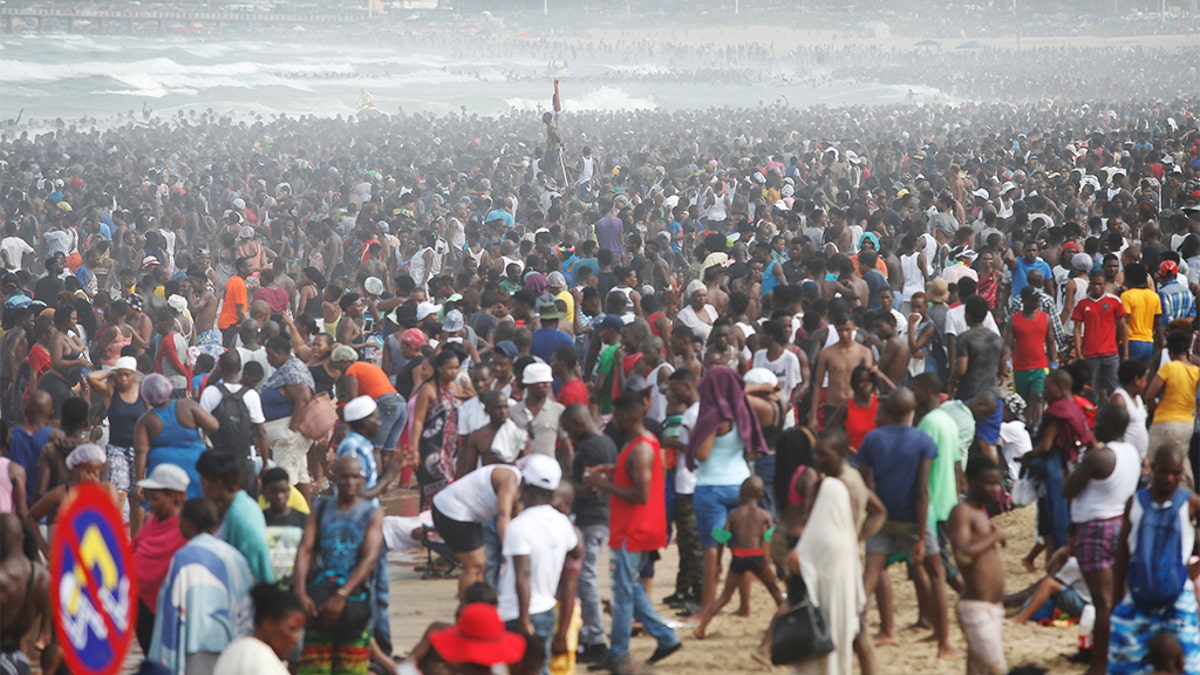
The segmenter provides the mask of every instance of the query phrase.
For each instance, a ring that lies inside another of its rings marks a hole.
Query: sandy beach
[[[656,669],[665,673],[760,673],[769,671],[749,657],[766,629],[773,609],[769,594],[756,582],[752,592],[752,617],[746,618],[732,617],[733,604],[711,624],[707,640],[699,641],[690,636],[694,621],[675,617],[673,611],[659,605],[661,616],[678,622],[677,630],[686,647]],[[414,565],[425,563],[423,553],[392,557],[392,580],[391,608],[393,632],[397,653],[406,653],[432,621],[452,619],[455,585],[453,580],[420,580]],[[1041,627],[1031,623],[1023,626],[1005,626],[1004,639],[1009,666],[1033,665],[1055,673],[1081,673],[1085,668],[1068,663],[1062,656],[1074,653],[1077,642],[1076,627]],[[879,673],[886,675],[916,674],[945,675],[961,673],[965,669],[964,661],[937,661],[933,644],[920,642],[927,631],[900,631],[897,644],[877,649]],[[995,521],[1008,532],[1008,548],[1002,552],[1006,568],[1006,592],[1016,591],[1036,581],[1038,576],[1025,572],[1019,560],[1032,547],[1035,512],[1032,506],[999,516]],[[893,565],[889,570],[897,606],[896,625],[901,629],[915,621],[916,600],[902,565]],[[675,547],[665,550],[656,570],[656,584],[652,597],[656,602],[672,590],[678,560]],[[633,639],[633,654],[646,659],[655,648],[652,639],[641,637]],[[950,591],[952,635],[959,649],[966,649],[952,606],[957,597]],[[869,614],[873,632],[878,628],[878,614],[873,607]],[[609,598],[607,582],[601,583],[602,597]],[[606,555],[601,565],[602,579],[607,571]],[[578,673],[588,672],[581,666]]]

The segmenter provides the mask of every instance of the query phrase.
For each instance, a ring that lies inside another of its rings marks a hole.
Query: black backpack
[[[244,397],[249,388],[243,385],[236,394],[228,390],[224,383],[219,383],[215,385],[222,394],[222,398],[213,411],[214,417],[218,420],[220,425],[218,430],[209,435],[214,449],[244,457],[248,456],[251,445],[253,424]]]

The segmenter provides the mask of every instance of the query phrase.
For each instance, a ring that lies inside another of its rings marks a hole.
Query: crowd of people
[[[694,639],[705,639],[715,615],[758,578],[784,615],[807,598],[821,610],[833,647],[790,664],[797,673],[888,672],[879,660],[896,640],[888,565],[906,563],[940,658],[962,658],[951,622],[951,588],[971,673],[1007,673],[1002,622],[1046,612],[1095,616],[1088,673],[1200,672],[1195,544],[1196,397],[1200,375],[1195,294],[1200,288],[1200,133],[1191,98],[1151,104],[1108,100],[1101,104],[711,110],[494,117],[414,115],[236,121],[207,110],[103,130],[74,125],[0,138],[3,328],[0,345],[2,670],[25,673],[35,651],[46,673],[66,672],[51,632],[46,559],[57,516],[85,483],[101,485],[128,520],[139,579],[137,636],[148,672],[213,673],[572,672],[577,662],[616,673],[668,659],[685,644],[659,612],[667,605],[695,618]],[[439,553],[429,571],[456,569],[458,608],[397,661],[390,598],[419,590],[391,582],[386,553],[421,546]],[[1006,596],[1001,551],[1007,535],[990,517],[1021,506],[1036,509],[1038,545],[1022,559],[1031,570],[1045,560],[1046,582]],[[652,599],[655,559],[672,541],[680,559],[670,595]],[[774,640],[790,623],[775,621],[747,658],[789,664]],[[384,512],[387,494],[411,489],[423,513],[415,520]],[[630,655],[635,622],[656,644],[649,657]],[[870,598],[878,598],[879,634],[866,632]],[[606,553],[612,572],[606,585],[597,567]]]

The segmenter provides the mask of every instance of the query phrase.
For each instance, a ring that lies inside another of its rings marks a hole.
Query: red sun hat
[[[526,639],[518,634],[506,631],[496,607],[486,603],[472,603],[463,608],[459,615],[456,625],[430,634],[429,639],[439,655],[448,663],[468,663],[490,667],[497,664],[514,664],[522,659],[526,649]]]

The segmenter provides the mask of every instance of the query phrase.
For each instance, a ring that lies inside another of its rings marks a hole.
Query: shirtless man
[[[1004,566],[996,547],[1006,545],[1006,533],[989,519],[987,509],[997,498],[1000,490],[1001,470],[995,462],[981,453],[972,457],[966,469],[967,497],[951,510],[948,523],[949,539],[964,582],[964,590],[958,602],[958,615],[968,646],[968,673],[999,675],[1008,672],[1002,640],[1002,626],[1004,622]]]
[[[191,286],[192,293],[189,302],[189,306],[193,319],[193,334],[197,344],[220,344],[220,333],[215,330],[218,302],[216,295],[209,286],[208,279],[203,269],[197,266],[188,268],[188,280]]]
[[[704,270],[703,276],[703,280],[707,290],[707,302],[716,309],[718,316],[724,315],[728,307],[729,296],[722,288],[720,282],[724,268],[719,265],[712,265]]]
[[[44,609],[49,606],[50,598],[49,594],[50,576],[45,567],[36,561],[36,550],[26,538],[19,519],[14,514],[1,514],[0,519],[0,635],[4,636],[0,649],[0,672],[8,673],[27,674],[32,672],[30,662],[21,648],[21,639],[42,623]]]
[[[342,314],[342,319],[338,325],[336,338],[339,343],[353,346],[362,339],[362,320],[364,311],[361,297],[356,293],[348,293],[339,298],[339,304]]]
[[[824,389],[817,395],[824,394],[819,404],[811,407],[809,417],[809,427],[818,430],[818,419],[823,420],[825,415],[829,415],[852,395],[851,375],[855,367],[863,365],[877,372],[871,351],[854,340],[856,324],[847,314],[831,317],[830,324],[838,331],[838,341],[820,352],[818,356],[814,382],[824,382]],[[825,414],[818,418],[819,411]]]
[[[874,323],[874,332],[879,341],[880,360],[879,368],[892,383],[904,383],[907,379],[907,367],[909,362],[910,354],[906,340],[901,340],[897,335],[897,323],[894,315],[885,312],[877,316]]]

